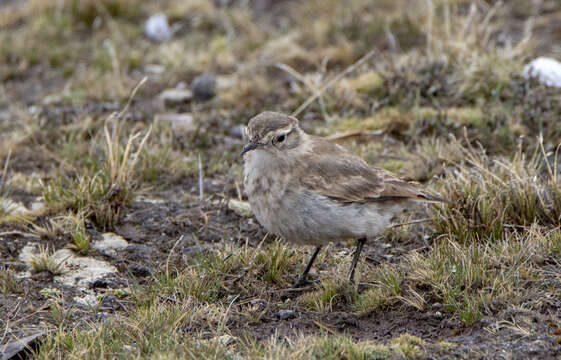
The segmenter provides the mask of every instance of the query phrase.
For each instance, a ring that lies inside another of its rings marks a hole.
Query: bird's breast
[[[259,222],[263,226],[270,232],[280,236],[286,236],[285,232],[282,225],[288,221],[287,217],[290,212],[290,201],[285,197],[290,191],[288,186],[289,182],[289,172],[283,170],[284,165],[267,154],[263,154],[258,151],[247,153],[244,163],[244,187],[253,212]]]

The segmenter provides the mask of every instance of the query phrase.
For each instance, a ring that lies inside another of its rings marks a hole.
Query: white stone
[[[83,288],[88,288],[91,283],[108,275],[118,273],[117,269],[112,265],[106,261],[94,259],[95,258],[77,256],[74,252],[69,249],[61,249],[56,251],[53,255],[55,261],[62,264],[63,268],[62,274],[54,277],[54,280],[68,286]],[[34,256],[38,253],[38,244],[28,244],[22,248],[18,259],[29,266],[29,265]]]
[[[147,37],[153,40],[160,42],[165,42],[171,39],[173,34],[168,22],[167,16],[162,13],[158,13],[151,16],[147,21],[145,25],[145,33]]]
[[[101,235],[104,238],[100,241],[96,241],[93,245],[93,249],[94,248],[98,250],[107,255],[112,256],[116,255],[117,252],[124,249],[129,245],[127,241],[122,237],[116,234],[112,233],[105,233]]]
[[[68,286],[76,286],[82,288],[88,288],[90,284],[108,275],[117,273],[117,269],[112,265],[105,261],[99,260],[89,257],[84,257],[76,256],[70,249],[62,249],[57,251],[56,251],[54,255],[57,260],[62,263],[65,268],[64,272],[60,275],[55,277],[54,280]]]
[[[526,78],[532,77],[536,77],[540,82],[548,86],[557,87],[561,87],[561,62],[558,61],[552,58],[543,57],[539,57],[528,64],[524,67],[523,73]]]
[[[228,203],[228,208],[233,211],[240,216],[247,217],[249,217],[253,215],[250,205],[248,202],[234,199],[230,199]]]
[[[180,89],[176,88],[174,89],[167,89],[160,93],[159,98],[163,101],[165,105],[170,105],[186,103],[193,99],[193,92],[188,89]]]
[[[27,243],[21,250],[19,256],[19,260],[26,264],[29,264],[33,258],[33,257],[36,253],[37,245],[35,244],[31,244]]]

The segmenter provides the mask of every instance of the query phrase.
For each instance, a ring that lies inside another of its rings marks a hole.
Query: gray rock
[[[102,240],[97,241],[93,244],[93,248],[97,249],[104,254],[110,256],[115,256],[119,252],[123,250],[128,247],[128,242],[122,237],[114,233],[109,232],[102,234]]]
[[[45,332],[42,332],[11,342],[2,347],[0,351],[0,360],[15,359],[23,359],[28,358],[29,353],[36,348],[37,344],[39,340],[47,334]]]
[[[278,311],[277,315],[281,320],[285,320],[293,318],[296,316],[294,310],[282,310]]]
[[[195,99],[205,101],[212,99],[216,94],[216,79],[214,75],[210,74],[203,74],[196,77],[191,84],[191,88],[193,92]]]
[[[135,264],[131,265],[127,268],[134,276],[141,277],[146,277],[151,275],[152,273],[149,268],[146,267],[141,265],[133,265]]]

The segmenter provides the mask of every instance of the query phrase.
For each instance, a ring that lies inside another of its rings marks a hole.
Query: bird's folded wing
[[[371,166],[358,157],[341,147],[326,140],[317,138],[312,154],[302,158],[298,165],[301,169],[299,180],[304,187],[311,191],[341,202],[363,202],[382,201],[401,198],[421,201],[438,202],[446,202],[446,200],[422,190],[415,184],[404,181],[385,170]]]

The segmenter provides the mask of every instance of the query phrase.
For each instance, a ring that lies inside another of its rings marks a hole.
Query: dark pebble
[[[193,81],[191,85],[191,89],[196,100],[206,101],[212,99],[216,94],[216,80],[214,76],[210,74],[203,74],[196,77]]]

